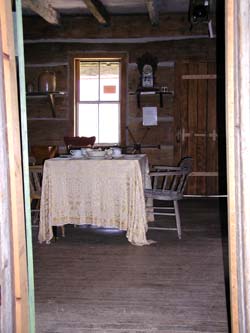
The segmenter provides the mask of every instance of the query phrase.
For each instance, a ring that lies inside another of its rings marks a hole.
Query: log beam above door
[[[110,22],[110,17],[105,7],[100,0],[83,0],[89,10],[92,14],[97,20],[100,24],[108,26]]]
[[[145,2],[148,12],[150,20],[152,25],[155,26],[159,25],[159,12],[158,7],[157,0],[145,0]]]
[[[60,23],[60,15],[50,4],[47,0],[22,0],[22,6],[25,8],[29,9],[34,12],[36,13],[49,23],[56,25],[59,25]]]

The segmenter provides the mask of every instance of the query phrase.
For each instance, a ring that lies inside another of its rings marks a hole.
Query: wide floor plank
[[[39,243],[34,239],[36,318],[36,333],[78,333],[83,332],[94,333],[177,332],[228,332],[221,232],[221,217],[217,199],[189,199],[181,201],[181,210],[183,238],[179,241],[175,231],[148,231],[148,238],[158,242],[149,246],[137,247],[128,243],[124,232],[111,233],[106,230],[91,228],[76,228],[67,225],[65,239],[61,238],[55,243],[48,245]],[[164,218],[160,217],[159,224],[164,223]]]

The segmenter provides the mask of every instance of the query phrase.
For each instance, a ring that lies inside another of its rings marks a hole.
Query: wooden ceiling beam
[[[105,7],[100,0],[83,0],[89,10],[92,14],[97,20],[100,24],[108,26],[110,22],[110,17]]]
[[[148,12],[150,20],[152,25],[155,26],[159,25],[159,15],[158,4],[158,0],[145,0],[145,2]]]
[[[60,23],[60,14],[50,5],[49,1],[45,0],[22,0],[22,6],[31,10],[36,13],[49,23],[53,24],[54,25],[59,25]]]

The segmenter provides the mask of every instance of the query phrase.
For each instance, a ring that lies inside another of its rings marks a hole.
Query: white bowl
[[[106,153],[105,151],[91,150],[93,151],[87,151],[87,155],[90,157],[105,157]]]

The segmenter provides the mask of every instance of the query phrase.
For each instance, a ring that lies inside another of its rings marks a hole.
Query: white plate
[[[85,157],[83,156],[73,156],[72,154],[71,158],[74,159],[83,159]]]
[[[120,159],[124,157],[124,155],[120,155],[116,156],[117,155],[112,155],[112,158],[115,159]]]
[[[70,158],[73,156],[69,155],[59,155],[59,157],[57,158],[64,159]]]
[[[90,158],[94,157],[105,158],[106,154],[106,152],[104,151],[89,151],[91,152],[87,152],[87,156]]]

